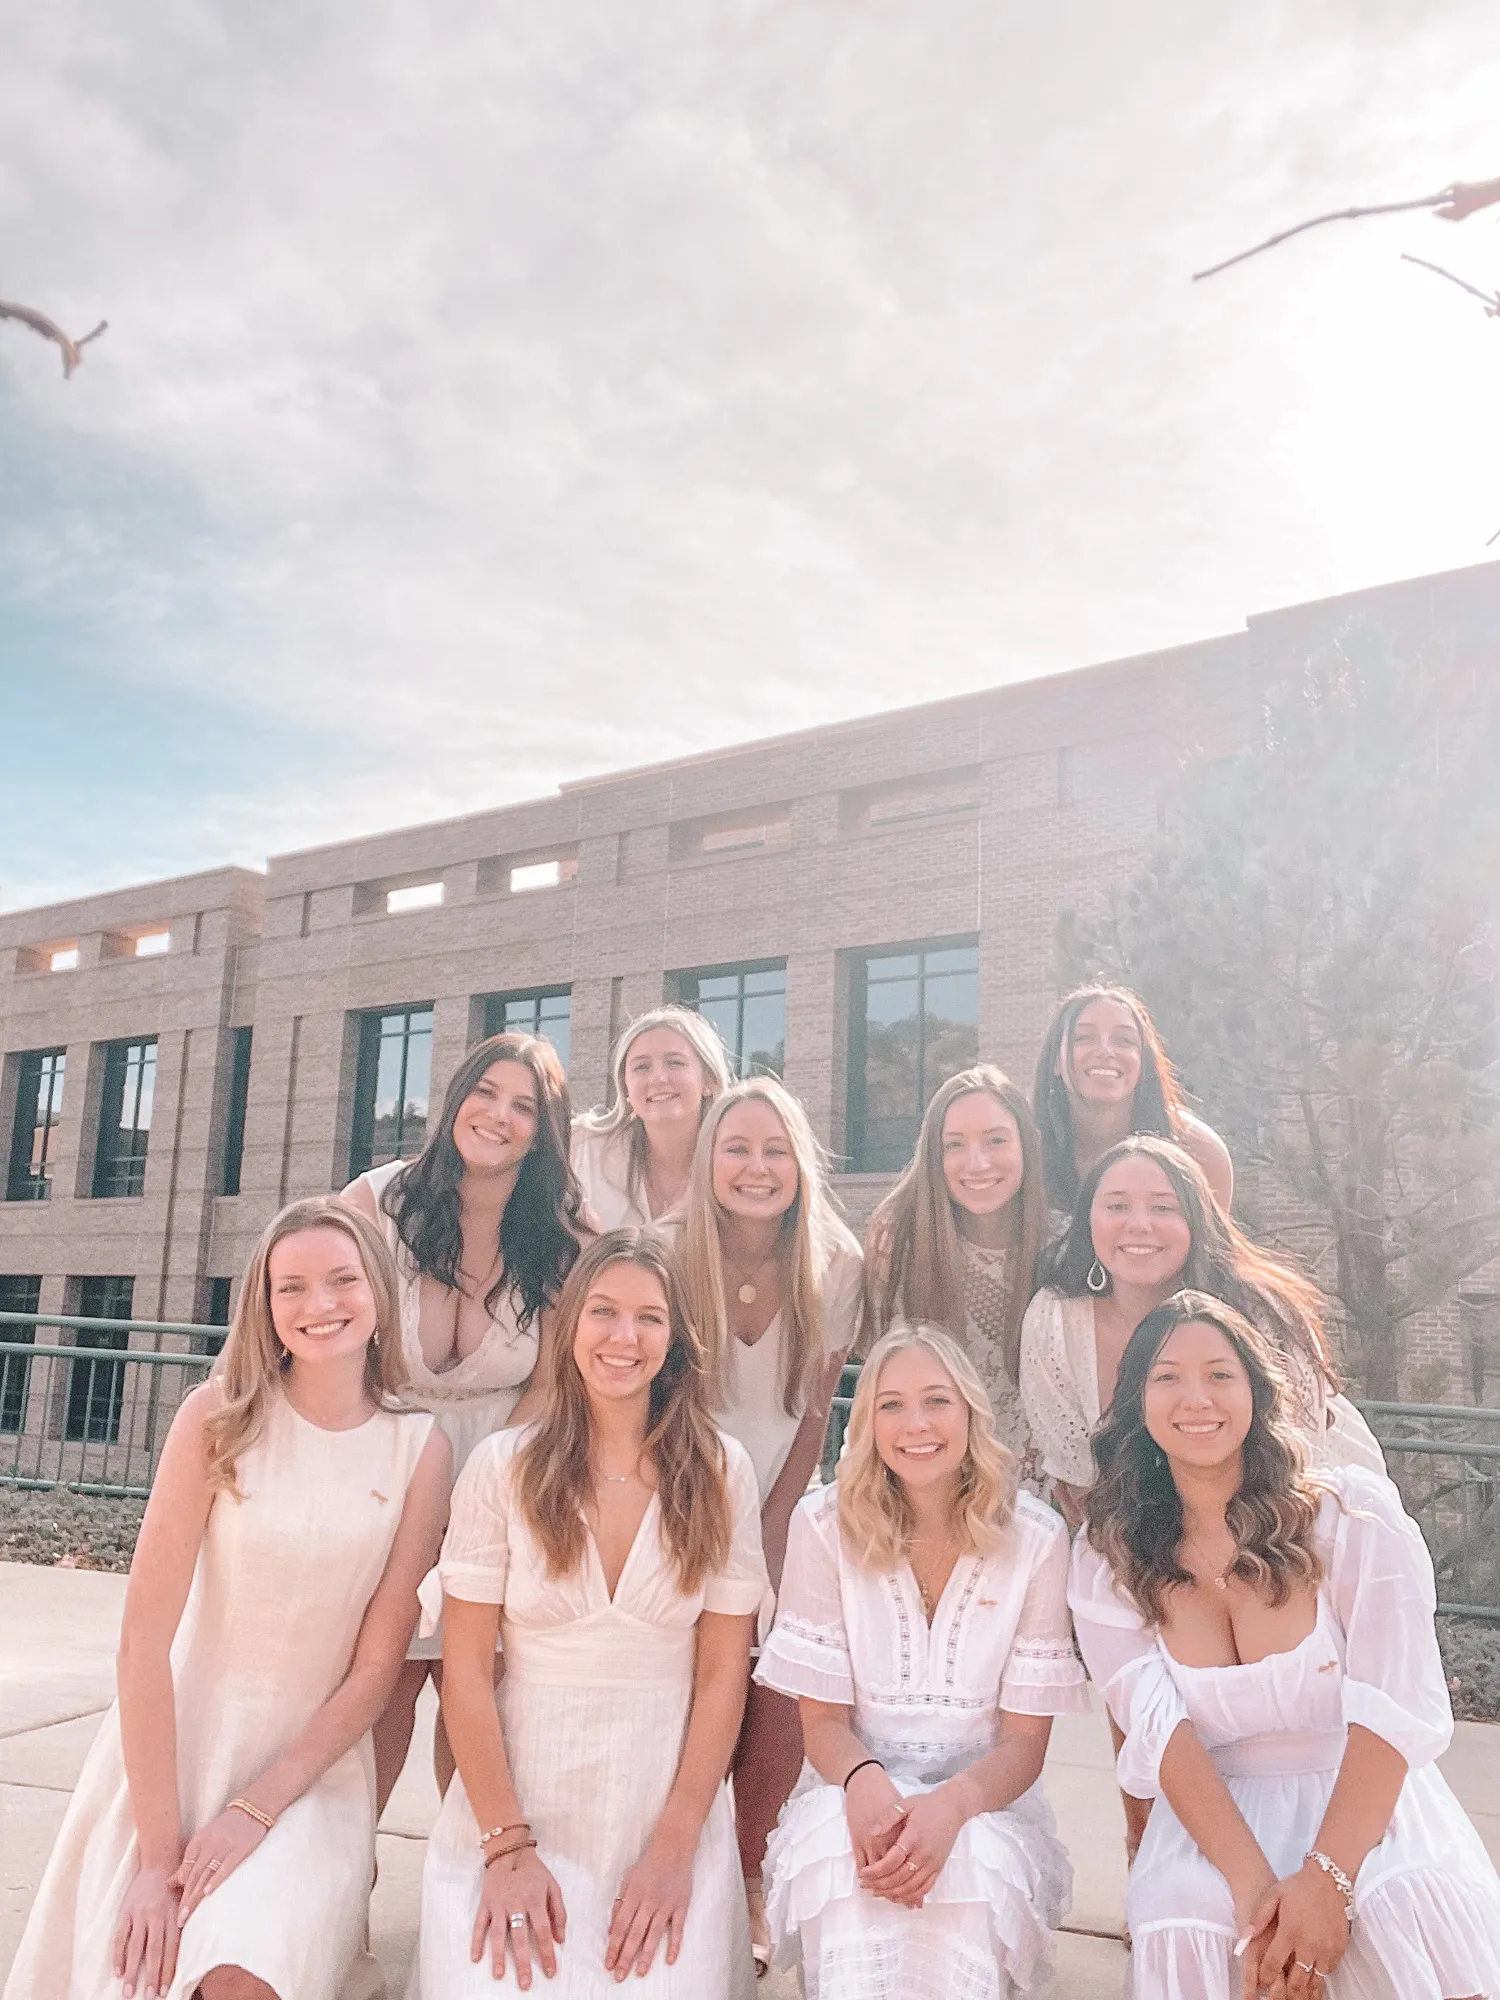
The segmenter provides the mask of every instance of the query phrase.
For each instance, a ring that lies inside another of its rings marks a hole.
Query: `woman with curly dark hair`
[[[1086,1526],[1075,1545],[1069,1594],[1081,1651],[1124,1737],[1117,1770],[1129,1794],[1156,1799],[1127,1888],[1131,1994],[1210,2000],[1269,1990],[1287,2000],[1471,2000],[1500,1990],[1500,1876],[1434,1763],[1452,1737],[1452,1715],[1434,1629],[1435,1587],[1428,1551],[1390,1481],[1357,1467],[1308,1474],[1304,1438],[1291,1418],[1283,1357],[1266,1334],[1222,1301],[1188,1290],[1147,1314],[1124,1350],[1110,1407],[1093,1440],[1098,1477],[1085,1502]]]

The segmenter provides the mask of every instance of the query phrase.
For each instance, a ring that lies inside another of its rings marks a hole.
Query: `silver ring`
[[[908,1868],[908,1872],[916,1872],[918,1864],[914,1859],[909,1859],[907,1864]]]
[[[1321,1971],[1316,1965],[1298,1960],[1294,1961],[1298,1968],[1308,1972],[1314,1976],[1320,1978],[1324,1976]]]
[[[222,1860],[216,1857],[209,1860],[206,1866],[206,1871],[211,1874],[219,1871],[222,1866]]]
[[[527,1920],[525,1912],[513,1912],[508,1915],[508,1926],[513,1931],[523,1930],[526,1926]]]

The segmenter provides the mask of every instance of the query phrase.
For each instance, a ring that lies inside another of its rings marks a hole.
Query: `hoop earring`
[[[1096,1256],[1084,1280],[1089,1292],[1097,1296],[1108,1291],[1110,1281],[1108,1273]]]

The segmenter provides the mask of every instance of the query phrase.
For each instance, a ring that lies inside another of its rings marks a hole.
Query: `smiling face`
[[[595,1277],[583,1301],[573,1339],[573,1357],[590,1401],[614,1405],[648,1397],[652,1382],[665,1364],[671,1341],[670,1314],[665,1291],[655,1272],[624,1259],[605,1265]]]
[[[523,1062],[503,1058],[490,1065],[460,1105],[452,1127],[453,1141],[468,1172],[496,1173],[518,1169],[535,1142],[539,1119],[538,1087],[530,1068]]]
[[[1019,1125],[1013,1113],[987,1090],[961,1095],[949,1105],[944,1116],[941,1139],[943,1175],[950,1200],[974,1216],[991,1216],[1006,1208],[1023,1185],[1024,1161]]]
[[[1193,1248],[1190,1228],[1170,1178],[1159,1163],[1142,1154],[1125,1154],[1105,1171],[1095,1192],[1090,1211],[1090,1229],[1095,1254],[1116,1283],[1147,1289],[1173,1288]]]
[[[626,1101],[649,1135],[654,1132],[667,1133],[684,1127],[696,1131],[711,1084],[692,1046],[683,1035],[668,1026],[645,1029],[631,1041],[625,1058],[624,1073]]]
[[[1072,1097],[1102,1109],[1130,1101],[1140,1081],[1142,1068],[1142,1038],[1134,1014],[1124,1002],[1100,998],[1087,1002],[1075,1016],[1066,1049],[1059,1057],[1058,1072]]]
[[[1211,1322],[1194,1320],[1175,1327],[1164,1341],[1148,1374],[1142,1396],[1142,1413],[1147,1432],[1169,1459],[1196,1468],[1214,1468],[1239,1454],[1250,1429],[1253,1415],[1253,1391],[1246,1368],[1229,1337]]]
[[[277,1240],[270,1253],[267,1267],[272,1325],[276,1334],[295,1362],[316,1367],[362,1353],[376,1330],[376,1301],[354,1240],[342,1229],[326,1225],[293,1232]]]
[[[745,1218],[776,1219],[786,1214],[797,1198],[801,1180],[792,1144],[782,1120],[768,1102],[753,1097],[736,1102],[722,1115],[715,1133],[712,1164],[714,1197],[726,1213]]]
[[[956,1482],[968,1450],[969,1407],[945,1366],[925,1347],[915,1344],[896,1353],[883,1365],[873,1401],[872,1434],[876,1454],[906,1487],[916,1490]]]

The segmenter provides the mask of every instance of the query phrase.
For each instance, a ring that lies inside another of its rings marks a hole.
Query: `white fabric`
[[[264,1437],[238,1460],[243,1502],[221,1493],[212,1501],[188,1601],[172,1649],[179,1790],[184,1840],[225,1809],[310,1721],[348,1673],[361,1622],[387,1562],[408,1483],[433,1426],[430,1415],[379,1413],[357,1429],[330,1433],[303,1420],[278,1396]],[[205,1974],[220,1965],[241,1965],[286,2000],[334,2000],[361,1947],[375,1856],[374,1761],[367,1735],[286,1810],[258,1848],[196,1909],[183,1930],[177,1972],[165,2000],[188,2000]],[[138,1857],[116,1706],[99,1729],[69,1805],[4,1991],[5,2000],[119,2000],[110,1951],[121,1900],[137,1871]]]
[[[1004,1346],[1004,1323],[1009,1311],[1014,1257],[1010,1250],[993,1251],[960,1237],[965,1321],[960,1337],[983,1382],[990,1400],[996,1437],[1015,1457],[1020,1482],[1033,1492],[1040,1491],[1040,1467],[1018,1384],[1008,1372]]]
[[[1000,1709],[1045,1716],[1086,1708],[1084,1680],[1069,1637],[1066,1603],[1067,1541],[1059,1518],[1024,1492],[1000,1553],[959,1559],[928,1626],[909,1564],[891,1573],[868,1570],[846,1554],[838,1531],[836,1486],[805,1497],[792,1517],[776,1625],[762,1652],[756,1678],[785,1694],[848,1705],[853,1729],[905,1796],[931,1788],[988,1753],[997,1739]],[[904,1911],[860,1889],[840,1790],[806,1768],[771,1840],[766,1863],[767,1910],[781,1963],[801,1964],[808,2000],[997,1999],[1044,1985],[1050,1966],[1050,1936],[1071,1900],[1071,1872],[1039,1784],[1005,1811],[968,1820],[923,1910]]]
[[[571,1137],[571,1161],[595,1225],[601,1233],[624,1226],[647,1227],[653,1224],[644,1183],[631,1190],[629,1127],[606,1137],[581,1117],[574,1120]]]
[[[600,2000],[616,1988],[603,1963],[612,1902],[625,1872],[640,1857],[674,1780],[692,1702],[696,1623],[702,1611],[753,1615],[768,1592],[753,1471],[745,1452],[724,1439],[735,1530],[729,1560],[690,1596],[683,1593],[659,1537],[659,1505],[653,1495],[611,1601],[591,1536],[583,1565],[569,1577],[549,1578],[545,1559],[513,1501],[514,1454],[529,1431],[499,1433],[478,1446],[458,1484],[439,1571],[447,1596],[502,1606],[501,1634],[506,1666],[497,1697],[511,1775],[521,1804],[564,1897],[569,1922],[555,1982],[541,1982],[552,2000]],[[660,1953],[646,1979],[630,1978],[630,1991],[648,2000],[749,2000],[754,1978],[741,1873],[727,1786],[714,1801],[695,1856],[693,1892],[681,1955],[671,1969]],[[454,1778],[429,1841],[424,1869],[416,1993],[426,2000],[492,2000],[497,1989],[487,1965],[470,1964],[469,1943],[483,1875],[477,1827],[461,1778]]]
[[[1292,1873],[1315,1840],[1353,1722],[1380,1734],[1407,1760],[1409,1770],[1389,1829],[1359,1870],[1352,1949],[1327,1984],[1329,2000],[1450,2000],[1450,1996],[1500,1994],[1500,1882],[1477,1834],[1433,1763],[1452,1739],[1451,1711],[1433,1624],[1435,1596],[1430,1558],[1392,1483],[1377,1474],[1351,1467],[1325,1475],[1334,1489],[1319,1511],[1318,1547],[1326,1568],[1313,1632],[1296,1648],[1248,1665],[1191,1669],[1173,1660],[1081,1532],[1074,1547],[1069,1595],[1083,1657],[1127,1737],[1119,1761],[1120,1783],[1134,1796],[1155,1796],[1165,1744],[1182,1720],[1192,1724],[1275,1870]],[[1233,1914],[1227,1884],[1197,1848],[1165,1798],[1158,1797],[1128,1886],[1127,1918],[1133,1937],[1132,1994],[1181,2000],[1238,2000]]]

